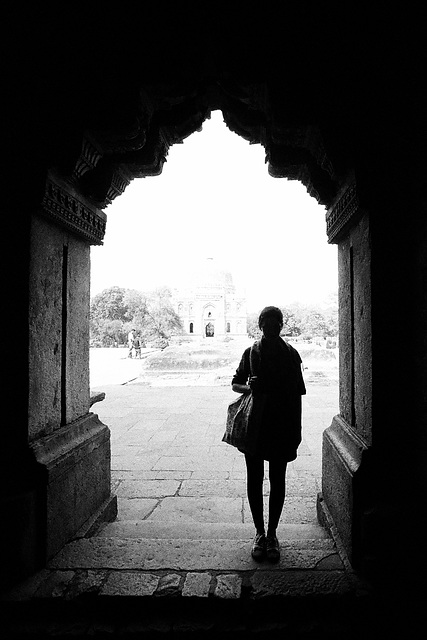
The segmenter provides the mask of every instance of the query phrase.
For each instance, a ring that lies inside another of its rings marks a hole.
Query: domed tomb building
[[[244,295],[236,290],[231,273],[220,269],[213,259],[209,258],[201,264],[199,268],[194,269],[193,274],[182,287],[173,290],[173,298],[175,309],[181,319],[185,331],[189,336],[210,338],[229,335],[234,336],[247,336],[247,322],[246,299]]]

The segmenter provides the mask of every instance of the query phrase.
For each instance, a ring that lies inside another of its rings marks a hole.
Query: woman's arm
[[[234,383],[232,385],[232,390],[237,393],[241,393],[246,394],[250,392],[251,390],[249,386],[250,385]]]
[[[242,355],[239,365],[234,376],[232,380],[232,390],[237,393],[247,394],[251,391],[250,387],[247,383],[248,381],[250,370],[249,356],[250,348],[247,348]]]

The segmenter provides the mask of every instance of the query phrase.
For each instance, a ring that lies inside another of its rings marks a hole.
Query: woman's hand
[[[252,393],[256,393],[260,391],[260,389],[261,389],[259,380],[257,376],[252,376],[249,380],[249,386]]]

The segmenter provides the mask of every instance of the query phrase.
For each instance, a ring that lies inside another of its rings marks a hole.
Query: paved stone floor
[[[4,637],[181,637],[194,636],[233,638],[262,633],[270,637],[327,638],[367,638],[367,622],[377,621],[370,631],[394,626],[388,600],[380,606],[371,597],[371,588],[353,574],[334,541],[317,522],[316,501],[320,487],[322,433],[338,410],[338,381],[307,379],[307,393],[303,401],[303,439],[297,460],[288,465],[287,497],[278,533],[281,546],[280,563],[254,562],[249,554],[254,530],[246,498],[244,460],[240,453],[222,442],[227,405],[236,395],[209,375],[176,372],[150,378],[139,376],[139,362],[122,362],[120,366],[99,376],[93,391],[105,391],[105,399],[91,408],[111,430],[112,454],[112,488],[118,499],[118,519],[82,532],[53,558],[47,567],[1,597],[6,606],[3,618]],[[268,467],[266,463],[265,500],[268,505]]]
[[[97,615],[104,625],[106,601],[117,612],[117,601],[150,597],[153,603],[144,612],[144,625],[156,624],[152,615],[165,622],[164,604],[159,613],[156,603],[168,601],[169,631],[176,628],[176,602],[193,602],[186,614],[191,618],[195,601],[199,612],[204,600],[211,603],[208,617],[213,615],[212,602],[234,602],[250,612],[251,604],[278,598],[332,598],[353,595],[360,589],[334,542],[317,522],[316,501],[320,486],[322,433],[338,410],[338,387],[335,381],[307,382],[307,394],[303,401],[303,439],[297,460],[288,465],[286,502],[278,532],[281,548],[281,560],[276,564],[252,561],[250,551],[254,530],[246,496],[244,459],[241,453],[222,442],[227,405],[235,396],[229,385],[213,384],[211,377],[175,375],[171,386],[166,384],[165,376],[149,380],[138,377],[136,363],[129,363],[110,384],[97,385],[92,391],[105,391],[105,399],[91,408],[111,430],[112,460],[112,490],[117,495],[118,515],[115,521],[101,525],[89,534],[84,531],[60,551],[46,568],[5,595],[10,604],[34,606],[22,629],[19,614],[10,609],[14,636],[29,627],[28,637],[37,626],[41,603],[49,602],[46,610],[59,629],[63,629],[62,613],[52,612],[56,602],[84,604],[91,597],[90,616]],[[264,488],[266,514],[268,509],[268,466],[267,462]],[[141,609],[133,611],[141,625]],[[221,615],[212,622],[216,630]],[[280,606],[273,615],[282,616]],[[119,629],[117,619],[110,628]],[[205,625],[208,618],[204,615],[200,624]]]
[[[249,555],[254,529],[246,495],[244,458],[240,452],[222,442],[227,405],[235,396],[229,386],[185,386],[148,386],[146,381],[137,379],[126,384],[102,386],[106,399],[93,407],[102,421],[110,427],[112,447],[112,489],[118,500],[118,518],[103,526],[94,537],[74,540],[50,562],[50,569],[67,570],[155,571],[181,571],[193,574],[182,583],[182,593],[210,592],[212,585],[208,572],[236,572],[261,570],[311,569],[344,570],[333,542],[317,522],[316,499],[320,487],[322,434],[337,409],[337,385],[309,384],[303,410],[304,436],[297,460],[289,465],[287,475],[287,496],[279,530],[282,552],[280,561],[276,566],[266,562],[256,564]],[[266,463],[264,491],[266,515],[268,511],[268,463]],[[105,589],[111,589],[110,581],[119,579],[115,572],[107,578]],[[193,583],[197,574],[204,584]],[[129,579],[129,573],[123,573],[123,580]]]
[[[226,409],[229,402],[236,397],[228,386],[182,386],[149,388],[137,382],[125,385],[103,386],[107,398],[92,408],[111,429],[113,489],[118,495],[119,510],[118,523],[129,521],[154,522],[164,525],[173,523],[177,527],[188,527],[197,524],[251,524],[251,519],[245,495],[245,474],[244,459],[241,453],[221,441],[224,429]],[[311,384],[303,401],[303,439],[297,460],[288,465],[288,494],[282,519],[283,523],[312,524],[316,522],[315,504],[321,476],[321,450],[322,432],[330,424],[332,416],[337,412],[337,385]],[[269,485],[266,479],[265,490],[267,495]],[[266,462],[266,478],[269,472]]]

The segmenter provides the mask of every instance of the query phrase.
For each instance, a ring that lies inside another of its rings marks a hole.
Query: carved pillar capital
[[[341,191],[330,208],[328,210],[326,216],[326,229],[329,243],[338,243],[344,236],[350,227],[354,225],[357,220],[360,216],[360,206],[356,183],[352,181]]]
[[[64,181],[51,173],[47,176],[45,192],[39,212],[44,216],[52,220],[58,225],[67,229],[94,245],[101,245],[106,230],[106,216],[104,212],[87,202],[68,181]]]

